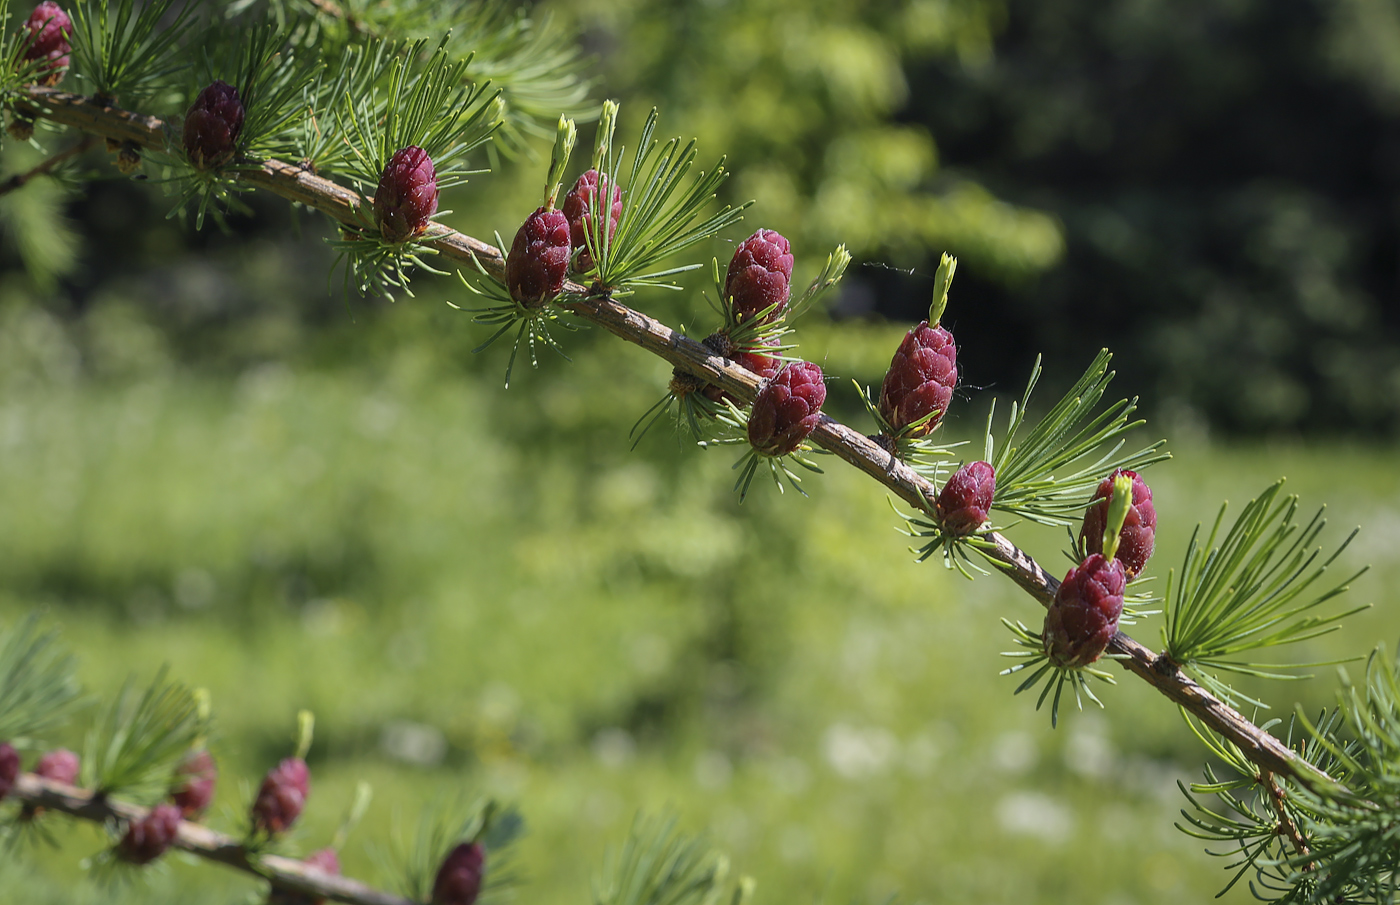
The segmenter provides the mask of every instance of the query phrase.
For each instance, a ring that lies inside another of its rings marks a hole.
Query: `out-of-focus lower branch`
[[[372,888],[350,878],[322,873],[295,859],[269,854],[251,855],[237,839],[215,832],[200,824],[181,821],[173,846],[193,854],[266,879],[281,888],[350,905],[416,905],[411,900]],[[46,780],[33,774],[22,773],[7,797],[97,823],[106,823],[114,820],[129,821],[146,817],[147,809],[111,798],[96,796],[90,791]]]
[[[1109,646],[1123,667],[1144,680],[1243,751],[1256,765],[1319,791],[1335,788],[1336,782],[1185,675],[1175,664],[1119,631]],[[564,291],[575,298],[561,307],[724,389],[742,402],[752,401],[762,381],[756,375],[654,319],[580,283],[568,283]],[[818,445],[877,480],[908,505],[931,515],[936,490],[929,482],[863,434],[824,415],[810,438]],[[41,87],[27,89],[38,115],[85,131],[155,149],[165,148],[164,124],[158,119],[99,105],[87,98]],[[271,159],[238,171],[243,181],[323,212],[345,224],[357,223],[356,210],[365,200],[359,194],[293,165]],[[1011,580],[1046,607],[1053,599],[1059,582],[1006,538],[992,531],[983,537],[990,545],[988,554]],[[495,247],[440,225],[434,225],[421,242],[443,256],[473,268],[476,262],[498,277],[504,274],[503,256]]]
[[[80,155],[90,148],[96,141],[96,136],[86,135],[82,139],[63,151],[54,154],[28,171],[16,174],[0,182],[0,195],[19,189],[33,179],[50,172],[59,165],[72,158]]]

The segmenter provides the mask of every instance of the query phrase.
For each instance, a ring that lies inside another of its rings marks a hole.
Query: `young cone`
[[[571,246],[577,253],[573,260],[573,268],[576,273],[586,273],[594,267],[594,260],[587,246],[587,225],[592,216],[592,206],[600,191],[599,184],[611,189],[612,201],[607,220],[607,237],[610,241],[615,234],[622,211],[621,190],[619,186],[609,184],[613,181],[595,169],[589,169],[579,177],[565,198],[562,210],[569,223]]]
[[[180,808],[183,818],[191,820],[198,819],[212,802],[218,773],[217,766],[208,750],[201,748],[188,753],[177,769],[170,799]]]
[[[76,783],[80,770],[80,760],[77,754],[68,749],[60,748],[46,753],[39,760],[34,770],[35,774],[46,779],[70,785]]]
[[[70,17],[57,3],[45,0],[33,10],[25,24],[30,34],[30,43],[24,54],[25,61],[48,61],[40,70],[43,75],[42,83],[51,86],[56,85],[63,79],[70,62],[71,46],[69,40],[73,27]]]
[[[894,355],[881,387],[878,412],[896,435],[915,438],[927,435],[939,424],[946,413],[958,378],[956,359],[957,350],[951,333],[939,324],[947,302],[947,293],[957,260],[945,254],[935,279],[936,289],[929,317],[908,332]]]
[[[0,799],[6,797],[13,787],[20,772],[20,760],[19,755],[15,748],[9,743],[0,743]]]
[[[384,240],[393,243],[400,243],[420,235],[425,231],[438,208],[439,196],[434,165],[427,152],[417,146],[408,146],[395,152],[383,170],[373,201],[376,222]]]
[[[789,241],[775,230],[760,229],[737,247],[727,270],[724,288],[725,298],[732,307],[734,322],[741,322],[771,307],[773,311],[765,319],[770,322],[781,317],[790,297],[790,284],[793,261]]]
[[[975,532],[986,522],[995,492],[995,475],[993,467],[983,460],[964,464],[945,484],[936,501],[936,512],[940,524],[947,533],[957,537],[967,536]]]
[[[785,366],[761,388],[754,402],[747,424],[747,435],[750,443],[760,455],[772,457],[787,455],[795,451],[817,425],[826,396],[826,390],[820,366],[799,360]]]
[[[130,822],[115,851],[118,858],[136,865],[144,865],[159,858],[175,840],[181,818],[178,807],[167,802],[155,806],[146,817]]]
[[[558,296],[567,277],[572,250],[568,217],[554,206],[560,186],[559,181],[576,139],[576,131],[573,121],[561,116],[550,166],[544,204],[533,212],[517,231],[506,261],[506,286],[513,300],[525,308],[540,308]]]
[[[473,905],[480,893],[485,871],[485,850],[479,842],[458,844],[445,858],[435,878],[431,901],[432,905]]]
[[[1069,669],[1084,667],[1099,659],[1116,631],[1123,607],[1123,598],[1126,576],[1120,560],[1107,560],[1100,554],[1092,554],[1079,565],[1068,572],[1047,612],[1043,632],[1044,653],[1054,666]]]
[[[79,775],[81,764],[79,756],[70,750],[61,748],[45,753],[38,761],[33,772],[44,779],[70,785],[75,784]],[[27,802],[21,809],[21,819],[31,820],[42,814],[44,808]]]
[[[1080,534],[1080,543],[1086,553],[1103,553],[1110,504],[1115,479],[1121,476],[1132,479],[1132,500],[1122,527],[1119,531],[1119,541],[1116,556],[1122,563],[1129,579],[1137,578],[1153,553],[1155,542],[1156,515],[1150,488],[1136,472],[1118,469],[1102,481],[1086,513]]]
[[[337,851],[333,848],[328,847],[317,851],[307,856],[304,860],[307,865],[315,868],[326,874],[337,875],[341,874],[341,867]]]
[[[301,814],[309,793],[309,770],[304,760],[299,757],[292,757],[283,760],[266,775],[251,809],[252,822],[254,831],[268,836],[282,833],[291,827]]]
[[[236,144],[244,123],[245,109],[236,89],[223,81],[217,80],[201,91],[186,115],[183,133],[183,145],[189,162],[196,168],[202,170],[216,169],[232,160],[236,152]]]
[[[564,214],[550,207],[540,207],[526,219],[516,234],[506,263],[506,283],[512,298],[526,308],[539,308],[558,296],[567,278],[571,252],[569,224]]]

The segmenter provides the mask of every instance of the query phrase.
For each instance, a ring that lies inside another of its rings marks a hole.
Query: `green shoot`
[[[1328,615],[1317,614],[1318,607],[1343,593],[1364,568],[1320,592],[1309,593],[1356,534],[1354,530],[1331,556],[1320,562],[1321,549],[1314,544],[1326,524],[1320,509],[1305,525],[1295,522],[1298,505],[1296,496],[1283,496],[1280,480],[1250,502],[1222,538],[1221,529],[1227,507],[1223,505],[1208,535],[1202,540],[1198,526],[1186,551],[1179,579],[1174,572],[1168,579],[1166,621],[1163,631],[1167,653],[1176,663],[1191,670],[1207,687],[1227,700],[1238,700],[1239,694],[1211,674],[1214,670],[1276,678],[1294,677],[1276,670],[1316,664],[1264,668],[1234,659],[1242,653],[1304,641],[1335,630],[1340,620],[1367,607],[1361,606]]]
[[[993,508],[1046,525],[1069,526],[1082,515],[1099,483],[1116,468],[1138,471],[1170,457],[1160,441],[1130,454],[1122,454],[1126,433],[1146,422],[1127,420],[1136,409],[1136,399],[1115,402],[1094,414],[1114,375],[1107,367],[1112,355],[1103,349],[1076,383],[1027,434],[1022,434],[1032,394],[1042,370],[1038,357],[1019,405],[1013,404],[999,452],[995,454],[992,427],[995,409],[988,416],[984,459],[994,466],[998,482]]]

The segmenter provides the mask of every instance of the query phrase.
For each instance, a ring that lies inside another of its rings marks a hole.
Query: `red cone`
[[[936,501],[937,516],[942,527],[950,534],[961,537],[972,534],[986,522],[995,492],[995,475],[991,464],[981,461],[964,464],[945,484]]]
[[[438,191],[434,164],[425,150],[415,146],[408,146],[395,152],[383,171],[373,200],[376,222],[384,239],[392,243],[399,243],[423,234],[438,208]]]
[[[783,456],[795,451],[815,428],[820,418],[820,410],[826,398],[826,390],[820,366],[807,362],[799,361],[788,364],[763,386],[755,400],[747,425],[748,439],[755,450],[764,456]]]
[[[725,298],[732,304],[735,322],[741,322],[772,306],[777,306],[767,319],[775,320],[783,313],[790,296],[790,283],[793,261],[788,240],[774,230],[760,229],[738,246],[728,267],[724,287]]]
[[[924,320],[907,334],[893,357],[881,388],[878,411],[897,435],[932,412],[933,416],[909,435],[917,437],[926,435],[934,429],[946,414],[957,381],[956,348],[952,335],[943,326],[931,326]]]
[[[1100,554],[1092,554],[1080,565],[1067,573],[1046,616],[1043,634],[1044,650],[1051,663],[1061,668],[1078,668],[1094,662],[1102,655],[1117,629],[1122,610],[1126,576],[1121,562],[1117,559],[1109,561]]]

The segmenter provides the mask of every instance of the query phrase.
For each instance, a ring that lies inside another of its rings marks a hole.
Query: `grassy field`
[[[262,771],[289,752],[298,708],[317,713],[312,799],[295,841],[304,851],[325,845],[360,779],[374,785],[374,805],[342,856],[348,873],[381,882],[368,850],[436,798],[487,793],[520,806],[529,828],[516,853],[519,902],[588,902],[590,879],[637,812],[675,812],[686,830],[707,830],[738,872],[756,877],[758,902],[1139,903],[1206,901],[1227,879],[1221,863],[1171,826],[1184,802],[1174,784],[1199,778],[1203,752],[1165,700],[1129,677],[1103,693],[1107,711],[1064,714],[1058,730],[998,673],[1012,644],[1000,616],[1039,624],[1039,607],[994,575],[969,582],[934,563],[914,564],[882,489],[836,462],[810,481],[810,500],[759,486],[741,508],[732,494],[731,452],[684,449],[661,434],[630,453],[626,432],[663,386],[667,369],[631,348],[552,362],[500,389],[501,354],[484,366],[447,367],[455,351],[424,341],[381,354],[385,340],[366,339],[360,367],[265,363],[228,379],[151,366],[106,383],[64,376],[61,350],[0,374],[0,621],[42,606],[80,658],[84,683],[97,697],[168,662],[177,677],[213,695],[222,776],[214,824],[233,830]],[[1150,474],[1161,520],[1156,574],[1179,560],[1191,527],[1286,475],[1307,510],[1328,502],[1334,543],[1357,523],[1365,529],[1343,562],[1375,564],[1351,596],[1379,604],[1296,656],[1308,660],[1357,655],[1400,635],[1392,589],[1400,578],[1400,481],[1393,449],[1284,446],[1189,447]],[[237,874],[175,860],[148,878],[109,889],[86,880],[78,863],[102,845],[96,830],[53,823],[64,846],[0,860],[0,902],[244,902],[257,885]],[[1331,700],[1335,670],[1326,666],[1314,682],[1266,687],[1277,714]],[[1063,535],[1022,526],[1012,536],[1059,573]],[[862,362],[829,361],[828,370],[861,374]],[[1159,619],[1133,630],[1158,645]],[[853,411],[849,390],[833,390],[833,406]],[[889,329],[867,343],[887,357]],[[81,744],[82,720],[57,743]],[[1224,901],[1251,900],[1239,886]]]

